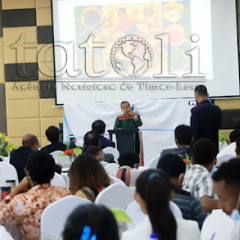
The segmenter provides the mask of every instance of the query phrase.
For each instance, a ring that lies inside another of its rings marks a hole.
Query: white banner
[[[140,114],[143,124],[140,129],[143,133],[144,159],[146,166],[155,157],[159,155],[163,149],[175,147],[174,134],[174,129],[181,124],[190,124],[191,108],[194,106],[190,106],[189,102],[195,99],[163,99],[157,100],[136,101],[129,103],[134,106],[134,111]],[[113,129],[116,117],[122,113],[120,106],[120,101],[114,102],[90,103],[73,103],[64,105],[64,141],[69,141],[69,135],[72,134],[77,138],[77,145],[83,146],[83,137],[85,133],[91,130],[91,125],[95,120],[100,119],[106,123],[106,131]]]

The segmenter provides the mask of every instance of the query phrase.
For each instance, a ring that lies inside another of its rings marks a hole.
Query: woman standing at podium
[[[142,122],[139,114],[133,112],[128,101],[125,101],[121,102],[121,109],[123,113],[122,115],[117,116],[114,127],[115,130],[122,129],[138,129],[138,127],[142,126]],[[135,149],[137,154],[141,153],[140,152],[140,143],[139,136],[137,133],[135,136],[135,142],[136,144]]]

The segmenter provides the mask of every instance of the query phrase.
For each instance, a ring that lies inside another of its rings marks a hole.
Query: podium
[[[138,134],[138,129],[121,129],[117,130],[108,130],[109,134],[109,139],[112,140],[112,135],[115,134],[116,136],[117,144],[117,148],[120,153],[121,154],[125,152],[136,152],[135,145],[136,134]]]

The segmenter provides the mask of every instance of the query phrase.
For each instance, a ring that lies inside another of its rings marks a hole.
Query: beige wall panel
[[[36,118],[40,117],[40,107],[39,100],[37,99],[31,99],[27,100],[8,100],[6,105],[7,109],[7,119],[18,119],[23,118],[21,119],[28,118]]]
[[[39,117],[38,119],[13,119],[7,120],[7,125],[8,135],[9,137],[22,138],[25,134],[30,133],[35,134],[33,135],[40,136],[41,134],[41,130],[40,126],[41,126]]]
[[[41,137],[41,147],[43,147],[49,145],[49,142],[47,138],[45,137]]]
[[[37,48],[37,27],[33,26],[34,27],[25,27],[7,28],[3,28],[4,44],[6,46],[13,45],[17,43],[18,41],[20,45],[19,38],[23,35],[25,39],[25,43],[23,43],[31,46],[32,44],[32,47],[36,46]]]
[[[16,82],[18,83],[12,82],[6,82],[5,85],[6,94],[6,98],[7,100],[26,99],[38,99],[39,97],[39,83],[37,82]]]
[[[230,133],[234,130],[232,129],[230,130],[220,130],[220,131],[224,136],[228,136],[229,138]]]
[[[4,58],[3,58],[4,56],[3,51],[4,53],[3,46],[3,38],[0,38],[0,83],[4,83],[5,81],[4,65]]]
[[[12,46],[4,46],[4,62],[5,64],[22,63],[33,63],[37,62],[38,50],[38,48],[26,48],[20,52],[21,51],[16,51],[18,50],[10,47]],[[23,45],[20,46],[23,47]]]
[[[53,45],[51,44],[39,44],[38,47],[38,62],[53,62],[54,58],[53,60]]]
[[[215,104],[219,106],[222,110],[229,110],[240,109],[240,99],[225,99],[221,100],[215,100]]]
[[[47,7],[51,7],[51,0],[36,0],[36,7],[38,8]]]
[[[37,11],[37,26],[45,26],[52,25],[52,23],[51,8],[38,8]]]
[[[10,9],[20,9],[31,8],[35,8],[36,6],[36,0],[2,0],[2,8],[3,10]]]
[[[55,118],[41,118],[41,136],[43,137],[45,136],[45,132],[47,128],[51,126],[55,126],[59,128],[59,123],[63,123],[63,117],[57,117]]]
[[[63,117],[63,107],[52,107],[55,106],[55,99],[40,99],[40,116],[43,117]]]
[[[49,80],[54,79],[54,71],[53,62],[41,62],[38,64],[39,70],[39,80]]]

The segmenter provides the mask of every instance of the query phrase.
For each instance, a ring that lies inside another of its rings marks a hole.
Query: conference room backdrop
[[[49,69],[53,69],[53,60],[52,45],[53,41],[51,9],[51,0],[0,0],[0,9],[0,132],[5,132],[9,137],[9,141],[20,146],[23,135],[27,133],[33,133],[38,137],[41,145],[46,145],[48,142],[45,136],[45,130],[48,126],[53,125],[58,126],[59,122],[63,122],[63,107],[55,107],[55,102],[54,79],[53,72],[46,68],[43,61],[44,57],[43,52],[38,55],[38,53],[46,44],[49,48],[44,58]],[[228,134],[233,126],[233,117],[240,116],[240,99],[225,99],[223,100],[217,100],[214,102],[224,110],[223,133]],[[28,43],[28,47],[23,54],[21,49],[22,45]],[[22,70],[24,61],[27,74]],[[16,48],[21,53],[16,56]],[[240,14],[240,2],[239,5],[239,12]]]

